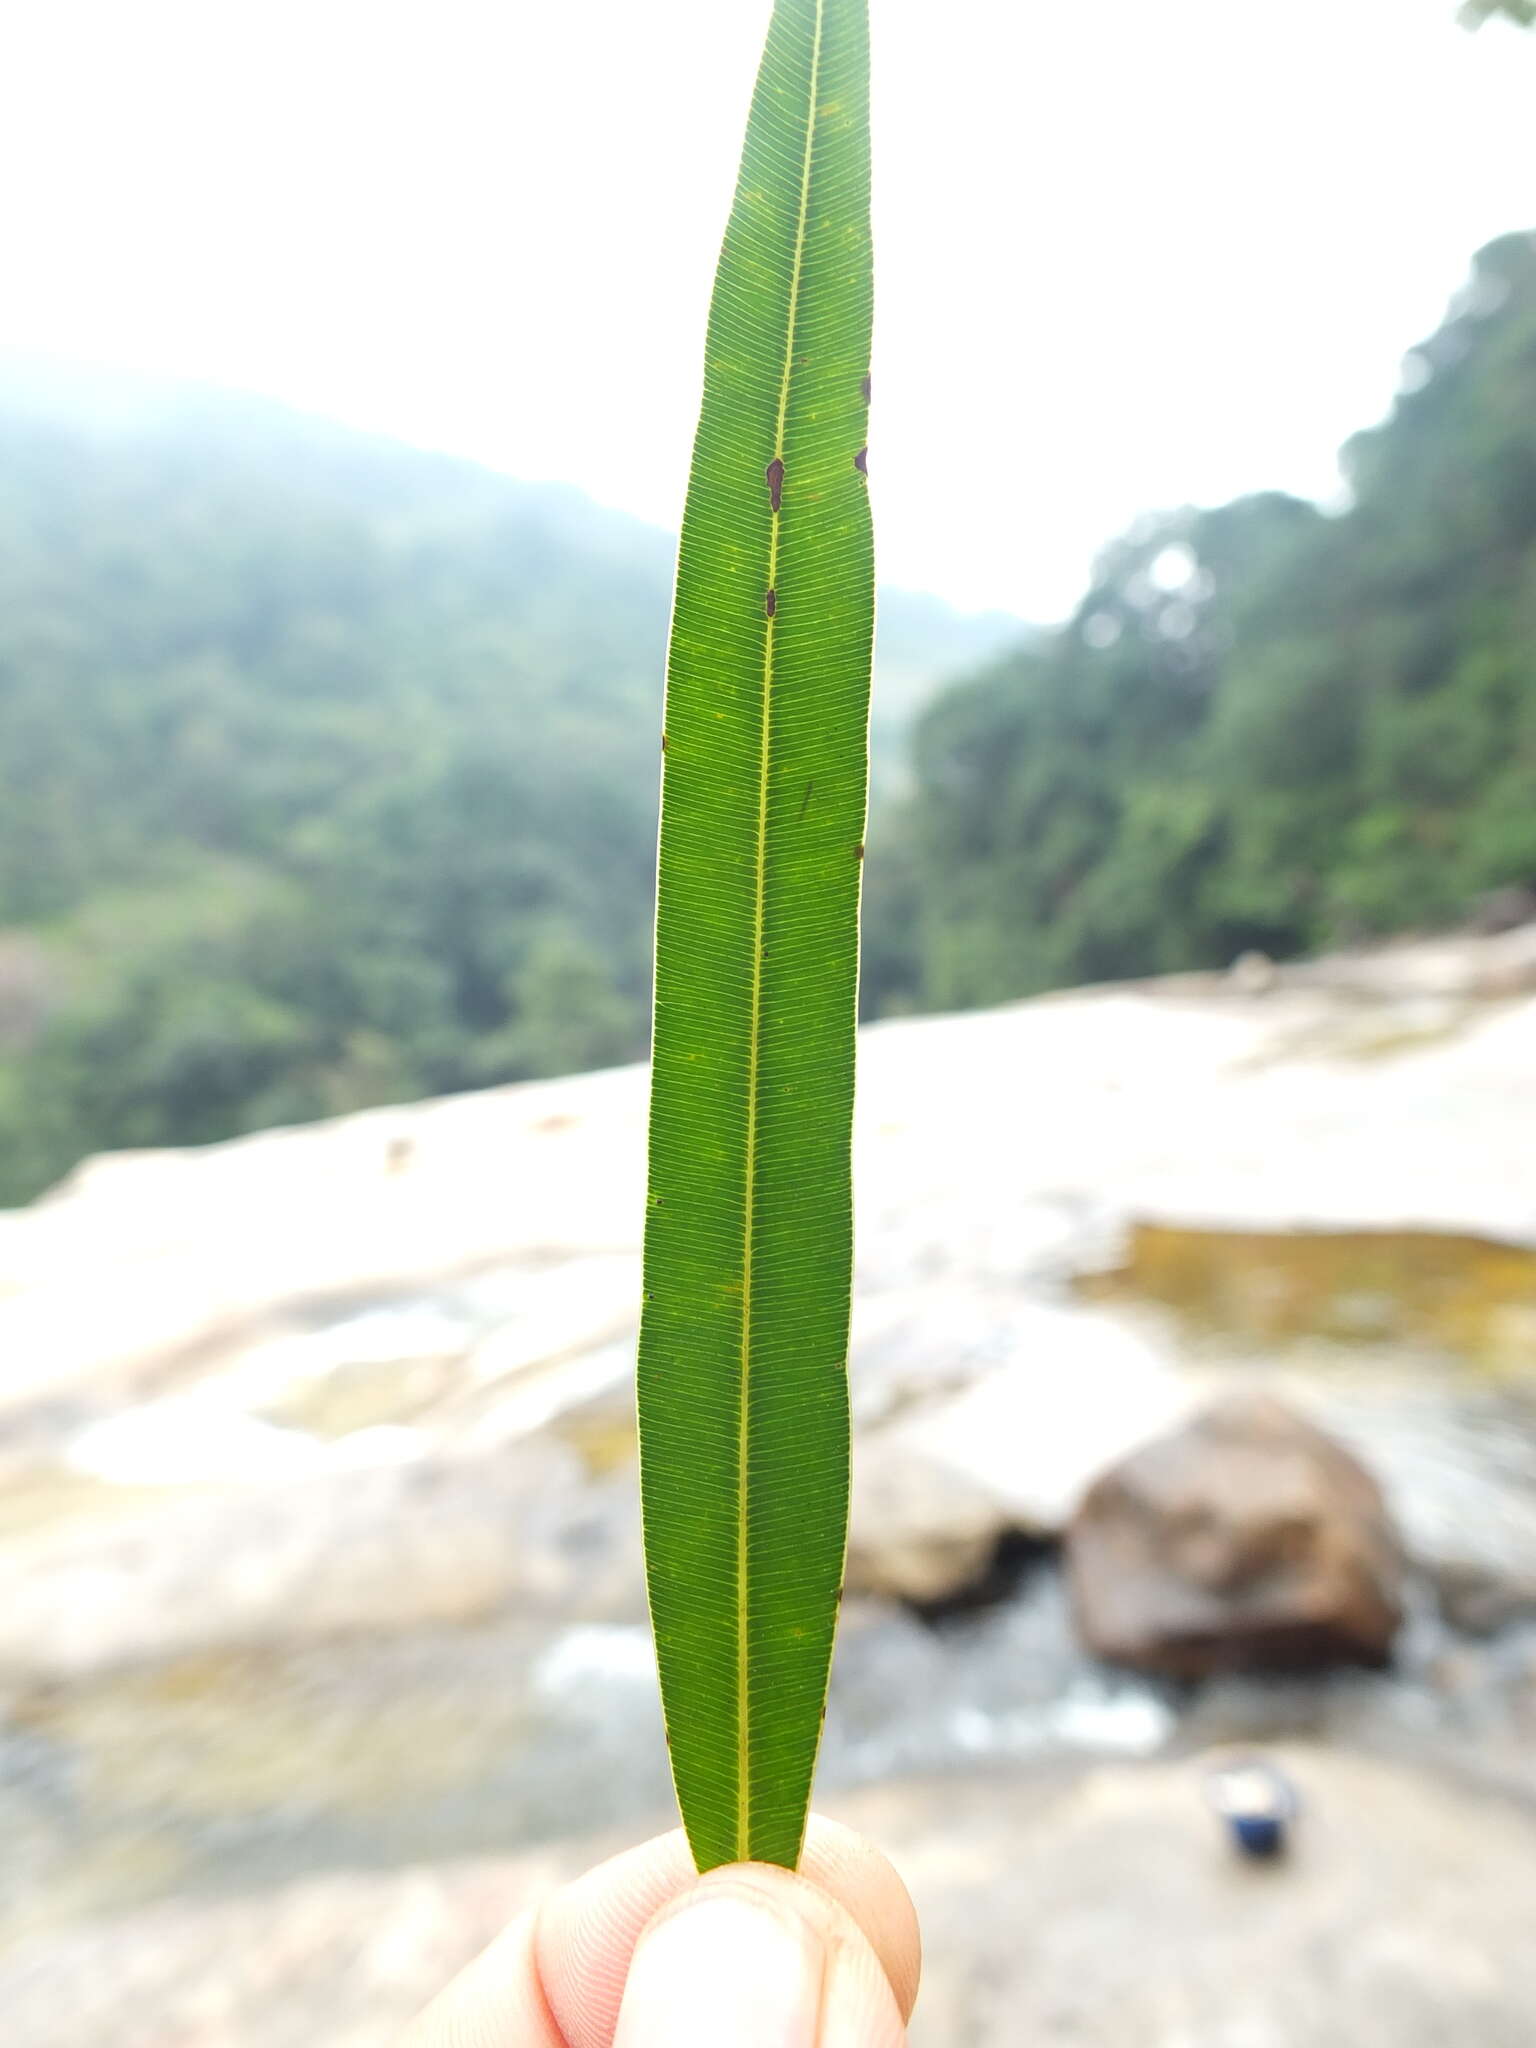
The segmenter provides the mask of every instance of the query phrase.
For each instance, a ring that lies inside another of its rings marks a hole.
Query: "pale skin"
[[[904,1886],[890,1864],[864,1839],[833,1823],[813,1818],[798,1875],[765,1865],[734,1865],[698,1877],[681,1833],[666,1834],[600,1865],[519,1918],[439,1996],[402,2038],[398,2048],[900,2048],[917,1990],[920,1954],[916,1917]]]

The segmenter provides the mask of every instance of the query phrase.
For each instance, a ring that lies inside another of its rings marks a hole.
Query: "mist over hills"
[[[195,1142],[364,1105],[635,1058],[645,1050],[658,749],[672,544],[663,535],[560,486],[526,484],[245,398],[12,360],[0,380],[0,1202],[31,1198],[92,1149]],[[882,594],[861,993],[865,1015],[961,1007],[1065,985],[1218,965],[1253,947],[1278,956],[1457,920],[1491,891],[1536,905],[1536,625],[1536,235],[1490,243],[1439,329],[1410,352],[1395,410],[1344,450],[1352,502],[1336,512],[1273,491],[1147,517],[1108,546],[1074,618],[1048,632],[902,593]]]
[[[558,484],[531,484],[309,417],[256,397],[16,355],[0,358],[0,755],[8,796],[0,822],[0,1201],[30,1197],[90,1148],[199,1140],[383,1100],[637,1057],[645,1049],[658,752],[673,543],[668,536]],[[942,681],[990,656],[1024,629],[1005,615],[966,619],[933,597],[884,593],[877,672],[877,775],[894,786],[905,725]]]

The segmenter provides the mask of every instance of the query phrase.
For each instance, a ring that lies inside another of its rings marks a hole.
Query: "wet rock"
[[[920,1795],[908,1791],[904,1815],[868,1800],[859,1817],[891,1850],[917,1902],[925,1933],[925,1984],[911,2035],[919,2048],[1010,2048],[1036,2042],[1077,2048],[1439,2048],[1443,2042],[1510,2048],[1529,2041],[1536,1996],[1536,1953],[1519,1923],[1536,1836],[1529,1812],[1426,1773],[1295,1745],[1273,1758],[1298,1785],[1303,1811],[1288,1864],[1270,1869],[1236,1866],[1199,1802],[1200,1763],[1101,1768],[1064,1786],[1018,1779],[931,1789],[927,1828],[913,1810]]]
[[[1536,890],[1520,885],[1511,885],[1487,892],[1475,900],[1467,924],[1468,931],[1482,935],[1496,935],[1536,922]]]
[[[1525,923],[1487,942],[1487,957],[1480,965],[1472,984],[1474,994],[1486,998],[1516,997],[1536,990],[1536,923]]]
[[[1017,1303],[994,1321],[992,1345],[1008,1362],[974,1367],[969,1381],[898,1409],[895,1419],[860,1431],[857,1442],[849,1551],[850,1587],[926,1604],[966,1594],[985,1578],[1004,1537],[1054,1538],[1061,1533],[1091,1481],[1125,1451],[1183,1414],[1188,1397],[1167,1364],[1142,1338],[1113,1317],[1045,1303]],[[936,1331],[934,1352],[945,1356]]]
[[[1531,1241],[1530,1003],[1478,1001],[1536,989],[1536,924],[1511,931],[1284,967],[1265,1001],[1238,1000],[1226,975],[1076,992],[986,1013],[885,1023],[864,1034],[858,1135],[860,1295],[930,1283],[954,1294],[1053,1283],[1094,1258],[1099,1235],[1135,1215],[1264,1229],[1418,1227]],[[538,1279],[566,1261],[613,1260],[615,1313],[634,1318],[643,1199],[645,1072],[635,1067],[381,1110],[185,1151],[110,1155],[85,1164],[45,1201],[0,1219],[0,1416],[74,1390],[111,1408],[228,1364],[234,1354],[369,1304],[464,1292],[478,1275],[501,1271],[531,1303]],[[609,1341],[607,1290],[601,1319],[549,1300],[560,1350]],[[1340,1056],[1367,1029],[1370,1058]]]
[[[0,1565],[0,1680],[73,1679],[131,1662],[149,1662],[216,1648],[312,1642],[339,1635],[400,1632],[422,1624],[476,1621],[514,1602],[521,1613],[577,1620],[624,1618],[645,1613],[633,1471],[594,1480],[578,1451],[544,1439],[485,1456],[432,1458],[214,1493],[120,1523],[67,1525],[5,1555]]]
[[[1536,1620],[1536,1577],[1514,1578],[1478,1569],[1475,1565],[1462,1563],[1444,1568],[1438,1579],[1437,1590],[1443,1614],[1454,1627],[1474,1636],[1491,1635],[1515,1623]]]
[[[948,1465],[1001,1504],[1009,1527],[1028,1535],[1051,1536],[1062,1533],[1090,1484],[1113,1463],[1156,1432],[1183,1418],[1191,1396],[1162,1355],[1113,1317],[1044,1307],[1016,1325],[1021,1341],[1010,1366],[978,1377],[969,1387],[910,1416],[902,1429],[929,1459]]]
[[[1424,940],[1398,941],[1294,964],[1285,970],[1287,980],[1294,985],[1396,1000],[1417,994],[1459,995],[1471,999],[1498,999],[1536,990],[1536,924],[1518,919],[1489,935],[1467,933]]]
[[[887,1595],[922,1606],[964,1594],[985,1579],[1010,1520],[991,1492],[952,1467],[927,1455],[910,1430],[889,1429],[872,1433],[860,1442],[855,1463],[846,1577],[849,1592]]]
[[[1279,971],[1270,956],[1259,950],[1249,950],[1238,955],[1229,968],[1229,977],[1234,988],[1242,995],[1261,996],[1269,993],[1278,985]]]
[[[910,2033],[914,2048],[1178,2048],[1195,2041],[1213,2048],[1528,2048],[1536,2002],[1536,1951],[1529,1934],[1529,1874],[1536,1861],[1536,1826],[1528,1809],[1423,1770],[1291,1744],[1274,1759],[1299,1786],[1304,1813],[1288,1863],[1265,1871],[1234,1866],[1201,1799],[1202,1762],[1102,1766],[1087,1772],[987,1771],[881,1786],[833,1802],[831,1811],[885,1848],[911,1889],[924,1929],[923,1987]],[[515,1858],[309,1878],[275,1892],[179,1901],[35,1936],[0,1957],[0,1993],[9,2039],[33,2048],[315,2048],[387,2048],[410,2018],[521,1909],[625,1842],[609,1833]]]
[[[571,1861],[549,1855],[436,1870],[423,1868],[392,1875],[327,1876],[251,1898],[168,1904],[25,1944],[0,1965],[13,2039],[29,2048],[59,2048],[72,2041],[108,2048],[338,2048],[385,2048],[435,1991],[480,1950]]]
[[[1485,1237],[1411,1229],[1355,1231],[1303,1229],[1268,1231],[1178,1225],[1137,1219],[1127,1231],[1119,1265],[1083,1277],[1078,1289],[1087,1300],[1158,1303],[1200,1337],[1227,1336],[1255,1346],[1276,1346],[1318,1337],[1332,1343],[1413,1345],[1495,1368],[1518,1370],[1536,1360],[1536,1250],[1525,1244]]]
[[[185,1888],[212,1896],[290,1869],[271,1848],[317,1688],[329,1719],[308,1783],[335,1787],[343,1757],[395,1802],[375,1834],[342,1843],[348,1863],[473,1851],[617,1811],[607,1788],[636,1782],[630,1715],[655,1688],[622,1675],[644,1650],[629,1394],[643,1199],[645,1075],[636,1068],[379,1111],[203,1149],[97,1160],[33,1209],[0,1216],[0,1692],[60,1692],[18,1748],[0,1737],[0,1797],[18,1756],[37,1828],[61,1841],[59,1869],[112,1831],[86,1807],[76,1837],[32,1797],[47,1755],[49,1801],[120,1770],[125,1712],[141,1716],[147,1785],[214,1790],[183,1762],[187,1727],[161,1699],[196,1683],[214,1757],[255,1757],[268,1810],[244,1790],[208,1817],[209,1859]],[[1271,1376],[1281,1353],[1328,1398],[1311,1405],[1379,1474],[1412,1557],[1456,1617],[1485,1628],[1523,1611],[1536,1576],[1536,1496],[1525,1407],[1464,1441],[1452,1433],[1476,1385],[1517,1381],[1532,1351],[1532,998],[1483,1002],[1478,991],[1522,987],[1528,932],[1278,968],[1273,989],[1251,1002],[1223,974],[1059,995],[987,1013],[889,1022],[864,1035],[858,1137],[860,1228],[853,1394],[861,1447],[853,1577],[923,1602],[964,1591],[999,1530],[1058,1531],[1105,1467],[1178,1418],[1213,1376]],[[1163,1689],[1130,1673],[1090,1673],[1112,1696],[1077,1700],[1056,1583],[1043,1571],[1029,1596],[927,1627],[881,1602],[855,1736],[827,1753],[852,1775],[1041,1750],[1128,1715],[1149,1747]],[[1350,1741],[1366,1727],[1423,1747],[1427,1713],[1464,1709],[1413,1684],[1406,1631],[1392,1671],[1295,1681]],[[1212,1287],[1165,1298],[1136,1259],[1135,1219],[1165,1233],[1223,1235]],[[161,1791],[121,1798],[115,1889],[59,1878],[78,1912],[174,1881],[162,1870],[132,1878],[134,1829],[157,1856]],[[506,1676],[573,1622],[557,1704]],[[1430,1346],[1440,1405],[1407,1412],[1401,1348]],[[541,1747],[581,1703],[569,1741],[589,1805],[563,1814],[569,1779]],[[1383,1371],[1348,1431],[1332,1407],[1354,1358]],[[1402,1254],[1358,1283],[1355,1254],[1308,1277],[1343,1235]],[[414,1788],[441,1757],[459,1777],[427,1830]],[[233,1667],[250,1676],[250,1720],[216,1719]],[[1429,1236],[1470,1248],[1471,1291],[1429,1254]],[[1119,1265],[1131,1285],[1071,1301],[1073,1277]],[[343,2040],[341,2019],[294,2022],[294,2038]],[[1475,1706],[1466,1741],[1487,1750],[1491,1709]],[[413,1768],[362,1770],[398,1740]],[[528,1756],[510,1769],[515,1715],[528,1718]],[[1007,1632],[1051,1607],[1040,1641]],[[611,1712],[611,1752],[591,1731]],[[107,2039],[82,2021],[64,2039]]]
[[[1087,1646],[1108,1660],[1183,1678],[1246,1668],[1308,1668],[1343,1662],[1378,1663],[1386,1659],[1401,1617],[1401,1558],[1380,1491],[1362,1465],[1321,1430],[1269,1395],[1242,1393],[1220,1400],[1185,1427],[1136,1451],[1093,1484],[1068,1534],[1068,1557],[1076,1613]]]
[[[1327,1376],[1287,1375],[1285,1392],[1368,1464],[1381,1483],[1409,1562],[1432,1586],[1444,1617],[1456,1627],[1480,1635],[1536,1615],[1536,1402],[1529,1387],[1514,1384],[1448,1385],[1425,1376],[1350,1374],[1335,1367]]]

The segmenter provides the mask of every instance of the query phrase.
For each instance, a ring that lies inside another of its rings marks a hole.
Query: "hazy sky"
[[[1434,326],[1480,240],[1536,221],[1531,175],[1536,36],[1456,27],[1453,0],[875,0],[879,321],[871,466],[885,579],[1047,619],[1071,606],[1098,546],[1138,511],[1270,485],[1327,493],[1338,441],[1386,409],[1404,349]],[[8,19],[0,107],[0,341],[238,384],[532,477],[563,478],[655,522],[675,526],[696,399],[705,302],[768,0],[94,0],[32,0]]]

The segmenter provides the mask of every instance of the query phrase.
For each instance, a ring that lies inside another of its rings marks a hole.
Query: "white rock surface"
[[[349,1558],[393,1554],[360,1534],[369,1511],[393,1516],[411,1462],[464,1471],[463,1501],[480,1501],[479,1460],[563,1430],[590,1461],[623,1461],[639,1274],[646,1077],[631,1068],[391,1109],[193,1151],[101,1157],[35,1207],[0,1218],[0,1626],[0,1653],[44,1671],[118,1656],[157,1644],[268,1637],[288,1611],[311,1630],[355,1597],[367,1617],[464,1611],[521,1582],[508,1565],[481,1565],[464,1506],[464,1569],[440,1587],[449,1549],[425,1538],[400,1568],[394,1603]],[[863,1442],[852,1548],[855,1584],[932,1598],[966,1583],[1005,1529],[1057,1530],[1098,1470],[1186,1408],[1193,1386],[1177,1332],[1070,1299],[1071,1277],[1111,1261],[1133,1219],[1242,1227],[1426,1228],[1536,1239],[1536,996],[1475,994],[1510,985],[1518,932],[1278,971],[1273,988],[1245,996],[1221,976],[1064,994],[983,1014],[888,1024],[864,1033],[857,1137],[858,1257],[853,1350],[855,1413]],[[1504,1534],[1521,1524],[1523,1474],[1492,1547],[1465,1506],[1497,1461],[1473,1446],[1473,1492],[1425,1493],[1437,1440],[1386,1430],[1382,1460],[1417,1553],[1487,1593],[1489,1572],[1536,1586],[1536,1524],[1513,1558]],[[209,1562],[196,1582],[161,1553],[194,1540]],[[573,1501],[586,1481],[565,1443],[552,1455]],[[192,1494],[189,1522],[167,1521],[167,1494]],[[308,1559],[336,1557],[349,1553],[303,1592]],[[632,1584],[632,1545],[606,1569]]]
[[[924,1927],[924,1979],[910,2039],[921,2048],[1445,2048],[1526,2048],[1536,2007],[1536,1953],[1529,1936],[1530,1873],[1536,1858],[1531,1814],[1421,1773],[1357,1756],[1291,1749],[1279,1758],[1300,1786],[1304,1811],[1293,1858],[1266,1870],[1234,1864],[1203,1804],[1198,1763],[1107,1765],[1079,1777],[989,1774],[881,1788],[838,1801],[833,1811],[880,1842],[907,1881]],[[406,2021],[519,1910],[622,1843],[606,1837],[494,1862],[315,1878],[277,1895],[176,1902],[27,1941],[0,1960],[0,2001],[16,2048],[386,2048]]]
[[[857,1146],[859,1277],[862,1296],[939,1280],[1008,1289],[1049,1280],[1110,1252],[1127,1217],[1269,1227],[1421,1227],[1536,1239],[1536,998],[1424,997],[1425,958],[1461,960],[1463,982],[1512,935],[1395,953],[1394,981],[1376,968],[1373,994],[1285,979],[1271,995],[1245,999],[1217,977],[1066,994],[986,1013],[885,1024],[863,1034]],[[115,1376],[125,1389],[179,1357],[188,1366],[357,1303],[414,1294],[496,1273],[526,1282],[581,1260],[565,1314],[527,1315],[526,1355],[594,1342],[634,1319],[641,1220],[646,1076],[638,1067],[411,1105],[185,1152],[111,1155],[88,1162],[47,1200],[0,1219],[0,1409]]]

